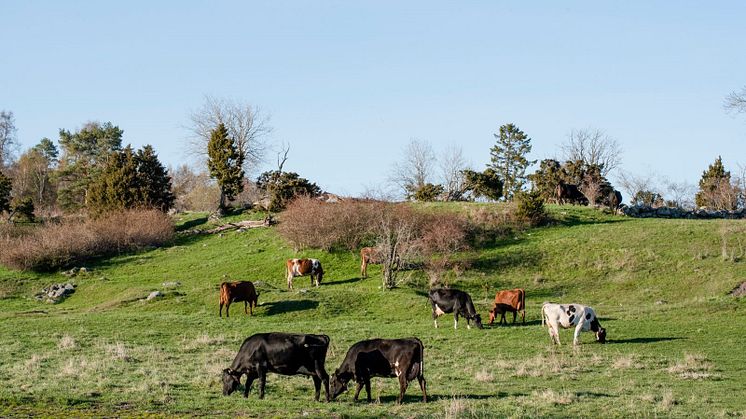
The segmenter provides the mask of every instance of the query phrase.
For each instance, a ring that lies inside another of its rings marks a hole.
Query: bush
[[[174,232],[173,225],[169,217],[158,210],[130,210],[110,214],[103,218],[80,221],[70,221],[38,227],[23,235],[8,234],[0,238],[0,247],[4,249],[0,256],[0,263],[10,268],[26,270],[47,271],[62,268],[87,261],[93,258],[136,250],[149,246],[159,246],[171,240]]]
[[[355,251],[364,244],[371,244],[373,240],[372,228],[377,210],[381,209],[382,203],[373,201],[365,201],[345,200],[335,203],[326,203],[314,198],[306,196],[301,196],[292,201],[281,215],[278,230],[281,235],[294,244],[297,249],[309,247],[330,250],[337,248]]]
[[[17,200],[13,203],[11,211],[13,214],[13,218],[20,219],[29,222],[33,222],[35,218],[34,214],[35,210],[34,204],[32,198],[26,197]]]
[[[546,219],[546,212],[544,206],[544,200],[538,191],[533,191],[529,192],[520,192],[517,196],[517,201],[516,217],[526,221],[530,225],[534,226],[542,224]]]

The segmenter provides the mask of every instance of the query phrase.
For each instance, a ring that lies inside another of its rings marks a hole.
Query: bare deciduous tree
[[[445,200],[450,201],[461,200],[465,192],[465,177],[462,171],[468,168],[464,157],[462,148],[454,145],[450,145],[443,152],[439,164],[445,196]]]
[[[592,207],[596,205],[597,201],[601,194],[602,190],[602,186],[600,181],[598,178],[588,175],[584,180],[581,186],[581,191],[588,201],[588,205]]]
[[[735,113],[746,113],[746,86],[741,89],[740,92],[733,91],[725,98],[724,107],[727,111]]]
[[[406,196],[412,195],[417,190],[428,182],[431,177],[435,160],[435,155],[429,142],[412,138],[403,151],[403,160],[395,163],[390,177],[390,181],[399,186]]]
[[[666,189],[666,194],[664,195],[667,199],[667,205],[687,209],[693,209],[695,206],[694,198],[696,191],[696,187],[693,185],[685,181],[677,182],[665,179],[664,182]]]
[[[378,217],[374,232],[377,237],[376,249],[381,258],[383,278],[382,286],[386,289],[391,289],[402,283],[402,279],[399,274],[402,264],[412,260],[417,253],[416,239],[418,220],[410,208],[394,204],[384,204],[378,212]]]
[[[17,130],[15,124],[14,116],[12,111],[4,111],[0,111],[0,170],[6,165],[9,164],[16,146],[16,139],[15,134]]]
[[[579,160],[589,165],[593,164],[602,166],[602,175],[606,176],[620,165],[622,150],[617,140],[611,137],[601,130],[593,128],[586,128],[584,129],[573,129],[568,136],[567,141],[561,145],[564,160],[574,161]]]
[[[655,180],[658,176],[652,173],[642,174],[636,174],[624,171],[620,171],[617,177],[617,181],[621,187],[631,199],[633,197],[639,192],[648,191],[662,195],[661,191]]]
[[[203,106],[190,114],[191,124],[188,128],[191,133],[187,151],[192,155],[202,159],[207,159],[207,145],[210,139],[211,132],[221,123],[225,125],[228,131],[228,135],[236,141],[237,147],[244,157],[243,168],[246,174],[255,172],[257,163],[262,160],[266,147],[265,138],[272,130],[267,116],[262,114],[259,108],[247,103],[243,103],[228,99],[205,96]]]

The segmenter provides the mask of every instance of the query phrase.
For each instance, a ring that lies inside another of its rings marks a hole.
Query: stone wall
[[[623,205],[619,208],[621,213],[628,216],[638,218],[672,218],[695,219],[739,219],[746,218],[746,209],[735,210],[735,211],[701,209],[690,210],[674,207],[660,207],[656,208],[647,206],[631,206]]]

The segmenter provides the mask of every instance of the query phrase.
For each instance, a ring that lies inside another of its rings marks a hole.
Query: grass
[[[297,253],[269,227],[214,235],[179,236],[171,246],[105,259],[86,266],[91,272],[68,279],[58,273],[40,274],[0,270],[0,416],[59,415],[91,416],[192,415],[269,417],[286,416],[436,416],[440,417],[489,416],[743,416],[746,412],[742,391],[746,384],[743,349],[746,302],[726,294],[746,277],[740,246],[741,221],[627,219],[577,207],[548,206],[556,222],[552,226],[529,230],[460,255],[472,259],[471,270],[448,274],[449,284],[469,291],[484,318],[496,290],[520,286],[527,289],[527,323],[481,330],[433,326],[425,293],[427,278],[423,272],[413,272],[406,285],[391,291],[380,290],[380,266],[369,267],[369,279],[359,279],[358,255],[310,250]],[[264,330],[329,334],[332,340],[326,368],[331,373],[340,364],[348,347],[358,340],[376,337],[418,336],[426,344],[425,370],[431,402],[423,405],[417,385],[410,386],[403,406],[394,404],[398,389],[395,379],[374,379],[372,404],[352,402],[349,391],[330,404],[313,402],[311,379],[269,375],[266,399],[222,396],[219,379],[245,337]],[[594,306],[609,334],[607,345],[594,344],[592,334],[581,334],[582,346],[572,348],[572,330],[561,331],[562,346],[552,346],[547,332],[539,326],[542,301],[579,302]],[[218,317],[218,284],[227,278],[259,281],[260,304],[253,317],[245,316],[236,304],[229,319]],[[306,277],[296,279],[294,292],[285,291],[283,259],[302,255],[321,259],[327,273],[320,288],[310,288]],[[75,293],[58,306],[37,302],[32,295],[45,285],[71,280],[78,285]],[[191,214],[176,220],[184,228],[208,228],[210,223],[203,214]],[[154,289],[164,291],[165,298],[142,301]],[[163,282],[180,281],[177,288],[164,289]],[[262,215],[231,216],[231,220]]]

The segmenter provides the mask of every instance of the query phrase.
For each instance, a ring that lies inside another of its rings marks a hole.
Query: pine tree
[[[491,164],[488,166],[495,170],[504,183],[503,188],[503,197],[507,200],[512,200],[515,194],[520,191],[526,180],[525,172],[528,166],[536,162],[527,160],[526,156],[531,152],[532,147],[530,143],[531,139],[526,136],[526,134],[513,124],[507,124],[500,127],[499,134],[493,134],[497,142],[491,149]]]
[[[171,179],[165,168],[158,159],[154,150],[151,145],[147,145],[138,151],[135,157],[137,168],[138,183],[139,195],[138,199],[144,207],[156,208],[164,212],[173,207],[175,197],[172,191]]]
[[[556,188],[561,182],[565,182],[564,179],[565,174],[561,165],[557,160],[549,159],[541,160],[539,169],[534,173],[528,176],[528,179],[533,183],[533,190],[537,191],[545,201],[556,202]]]
[[[103,168],[91,183],[88,192],[87,209],[95,215],[114,210],[122,210],[138,206],[139,188],[137,166],[134,153],[131,147],[127,146],[124,150],[110,153]]]
[[[716,209],[725,209],[730,210],[735,209],[737,202],[737,194],[730,182],[731,178],[730,172],[726,171],[719,155],[715,162],[709,166],[707,170],[703,172],[702,176],[699,182],[699,191],[695,196],[695,202],[698,207],[708,207]]]
[[[228,136],[228,132],[224,124],[220,123],[211,133],[211,137],[208,146],[208,166],[211,177],[216,179],[221,192],[218,210],[221,214],[225,209],[226,205],[226,199],[231,200],[243,190],[243,181],[244,174],[242,167],[244,157],[237,147],[234,140]]]
[[[485,197],[492,200],[497,200],[501,198],[503,194],[503,183],[494,169],[488,168],[483,172],[478,172],[467,169],[462,171],[465,181],[465,190],[470,192],[476,198]]]
[[[0,214],[7,211],[10,211],[10,206],[12,186],[12,182],[10,178],[6,176],[0,171]]]

